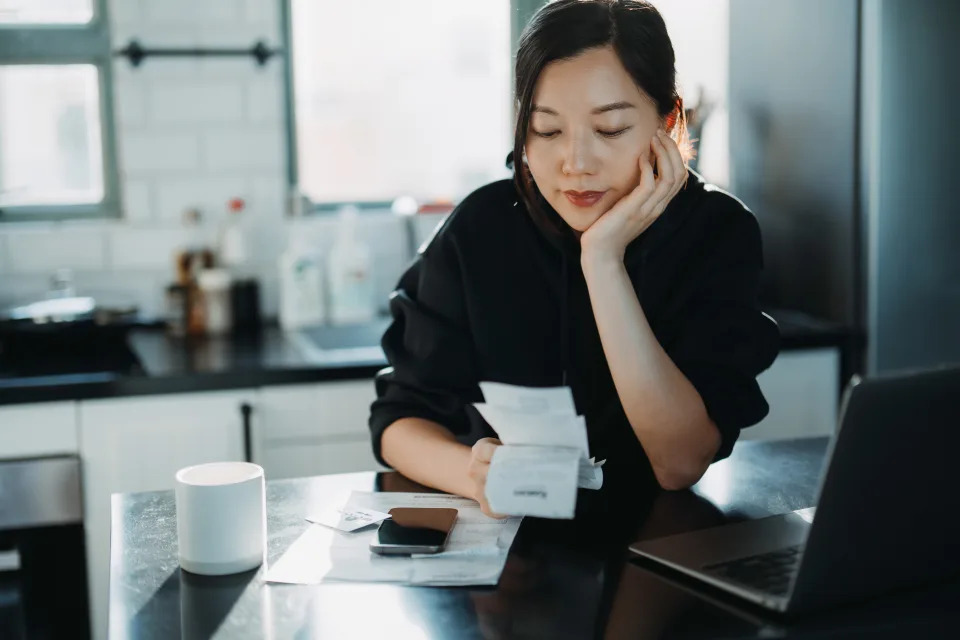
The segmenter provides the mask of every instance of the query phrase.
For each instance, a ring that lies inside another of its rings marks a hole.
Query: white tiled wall
[[[0,305],[42,294],[50,274],[60,266],[74,269],[79,289],[95,295],[106,292],[135,298],[146,315],[163,314],[163,290],[172,278],[174,252],[189,243],[193,233],[182,226],[183,210],[197,207],[204,215],[205,229],[200,233],[212,241],[226,214],[226,201],[235,197],[245,198],[252,270],[261,281],[264,312],[273,317],[277,308],[277,259],[287,240],[285,213],[287,150],[283,61],[275,57],[261,67],[251,58],[147,58],[136,69],[124,58],[116,58],[112,69],[122,216],[121,220],[0,225]],[[281,43],[279,0],[109,0],[112,46],[117,50],[135,37],[143,46],[249,47],[259,39],[274,47]],[[406,262],[405,236],[393,215],[365,216],[361,231],[376,255],[376,279],[382,307]],[[330,245],[335,228],[335,220],[310,220],[309,234],[322,249]]]

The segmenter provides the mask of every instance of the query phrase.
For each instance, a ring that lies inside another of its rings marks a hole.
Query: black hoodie
[[[465,198],[438,228],[403,275],[389,302],[393,320],[381,342],[390,366],[376,375],[377,400],[372,404],[369,423],[375,457],[385,465],[380,449],[382,431],[401,417],[421,417],[443,425],[465,444],[496,435],[470,403],[484,401],[477,382],[494,381],[530,386],[571,386],[578,413],[585,415],[591,455],[607,460],[604,482],[656,482],[650,464],[624,413],[601,345],[579,259],[579,242],[557,213],[542,200],[553,227],[566,229],[561,236],[529,215],[511,180],[501,180],[481,187]],[[624,262],[649,324],[662,347],[697,390],[723,438],[715,460],[728,456],[742,428],[758,423],[769,411],[755,378],[773,362],[779,350],[779,332],[774,321],[759,310],[757,298],[762,260],[760,230],[754,215],[736,198],[708,184],[691,170],[687,183],[657,220],[626,248]]]

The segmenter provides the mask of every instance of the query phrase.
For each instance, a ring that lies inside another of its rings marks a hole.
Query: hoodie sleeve
[[[439,423],[458,437],[470,432],[470,422],[465,409],[468,403],[480,401],[481,397],[476,377],[473,343],[468,325],[456,239],[448,232],[453,213],[404,274],[390,299],[390,311],[394,319],[384,334],[381,344],[390,366],[377,373],[375,380],[377,398],[371,406],[369,421],[374,455],[381,464],[388,466],[381,453],[381,441],[384,430],[396,420],[407,417],[419,417]]]
[[[780,333],[774,320],[760,311],[758,301],[759,284],[762,265],[762,251],[759,225],[752,213],[739,206],[734,210],[715,212],[716,215],[730,215],[730,222],[709,242],[716,249],[704,263],[704,270],[696,289],[682,314],[675,340],[667,351],[673,361],[698,391],[710,416],[720,431],[721,443],[714,462],[729,456],[742,428],[755,424],[767,415],[769,408],[756,380],[757,376],[771,365],[779,351]]]

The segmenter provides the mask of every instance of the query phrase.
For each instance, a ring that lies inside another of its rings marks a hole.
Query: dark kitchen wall
[[[762,229],[766,267],[765,302],[802,311],[847,324],[857,324],[855,281],[857,276],[855,194],[856,102],[858,29],[857,0],[730,0],[729,132],[732,192],[757,214]]]

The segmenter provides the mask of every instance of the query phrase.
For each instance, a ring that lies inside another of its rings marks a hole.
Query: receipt
[[[528,515],[549,518],[573,518],[575,509],[579,467],[581,458],[578,450],[560,447],[516,446],[500,446],[495,449],[486,481],[486,497],[491,509],[497,513],[507,515]]]
[[[558,387],[542,388],[526,387],[496,382],[483,381],[479,383],[485,402],[503,409],[527,413],[540,414],[557,413],[567,415],[576,415],[576,411],[572,392],[569,387]]]
[[[577,487],[599,489],[603,483],[602,463],[590,458],[585,418],[577,415],[570,387],[538,388],[524,387],[494,382],[480,382],[485,402],[473,405],[496,432],[503,445],[496,450],[487,479],[486,498],[494,512],[510,515],[527,515],[558,518],[573,518]]]
[[[572,448],[581,452],[585,458],[589,455],[588,442],[584,416],[556,414],[539,414],[507,409],[486,403],[477,403],[473,405],[483,417],[496,431],[500,440],[505,444],[516,445],[553,446]]]

